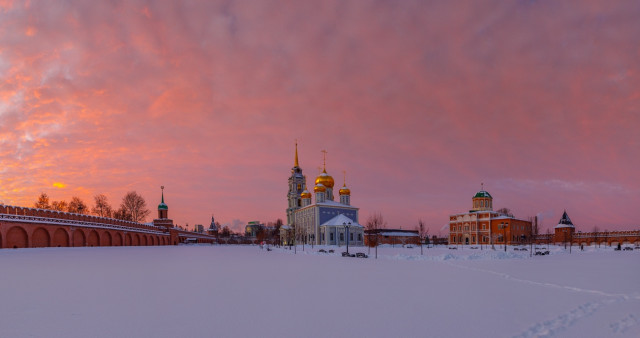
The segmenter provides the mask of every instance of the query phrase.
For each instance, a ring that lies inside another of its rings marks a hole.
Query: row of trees
[[[103,194],[98,194],[94,196],[94,206],[89,208],[85,202],[77,196],[73,196],[68,204],[65,200],[57,201],[51,201],[48,195],[43,192],[34,204],[34,208],[52,210],[82,214],[90,214],[101,217],[105,217],[137,222],[143,222],[150,213],[144,198],[135,191],[130,191],[123,197],[118,209],[113,208],[109,202],[107,196]]]

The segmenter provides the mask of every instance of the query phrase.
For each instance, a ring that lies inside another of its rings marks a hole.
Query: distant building
[[[215,222],[214,217],[212,214],[210,226],[207,230],[207,232],[209,235],[216,236],[218,235],[218,231],[219,231],[218,227]]]
[[[245,236],[250,237],[257,237],[258,233],[262,231],[266,230],[266,228],[264,224],[263,224],[258,221],[251,221],[253,222],[248,222],[248,223],[245,227]]]
[[[475,245],[506,244],[511,245],[516,244],[527,243],[532,235],[532,223],[527,220],[516,218],[511,215],[506,215],[493,211],[492,196],[482,188],[472,199],[472,209],[468,212],[450,215],[450,223],[449,245],[461,244],[466,245]]]
[[[374,247],[375,243],[381,244],[402,245],[411,244],[420,245],[420,239],[419,232],[416,230],[388,229],[377,229],[375,230],[365,230],[365,245]]]
[[[194,232],[199,233],[204,233],[204,228],[202,224],[197,224],[195,225],[194,226]]]

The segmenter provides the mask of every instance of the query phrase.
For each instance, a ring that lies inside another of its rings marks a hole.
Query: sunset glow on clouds
[[[494,207],[510,207],[517,217],[542,215],[544,227],[554,226],[565,207],[579,230],[637,228],[640,187],[640,5],[637,1],[606,2],[518,1],[237,1],[150,2],[146,1],[0,1],[0,203],[31,206],[41,191],[67,201],[75,194],[92,203],[92,196],[104,192],[115,206],[128,190],[141,192],[153,210],[160,200],[160,185],[164,185],[170,217],[180,224],[207,224],[212,212],[221,223],[285,218],[287,181],[293,162],[294,139],[298,139],[300,163],[311,185],[322,163],[321,149],[327,149],[327,170],[340,185],[344,169],[354,205],[360,207],[361,223],[372,212],[382,212],[391,227],[413,228],[422,217],[435,233],[448,222],[448,214],[467,211],[482,181],[494,198]]]

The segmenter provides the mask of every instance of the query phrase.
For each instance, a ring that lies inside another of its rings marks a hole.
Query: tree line
[[[98,194],[94,196],[94,204],[91,208],[79,197],[73,196],[68,203],[64,200],[58,201],[52,201],[46,193],[42,192],[34,204],[34,208],[82,214],[98,216],[142,223],[150,213],[144,198],[135,191],[131,191],[126,193],[117,209],[110,204],[106,195],[102,194]]]

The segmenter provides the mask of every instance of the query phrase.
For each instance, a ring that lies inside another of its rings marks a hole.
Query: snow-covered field
[[[177,246],[159,247],[57,248],[0,250],[0,337],[534,337],[547,336],[570,337],[640,337],[640,250],[616,252],[610,248],[575,250],[570,254],[561,248],[551,248],[551,255],[529,257],[529,252],[478,250],[425,249],[422,257],[419,248],[380,247],[377,260],[371,256],[367,259],[340,257],[341,247],[333,254],[317,254],[318,247],[299,247],[297,252],[279,248],[267,251],[255,246]],[[368,252],[366,248],[350,248],[350,251]]]

